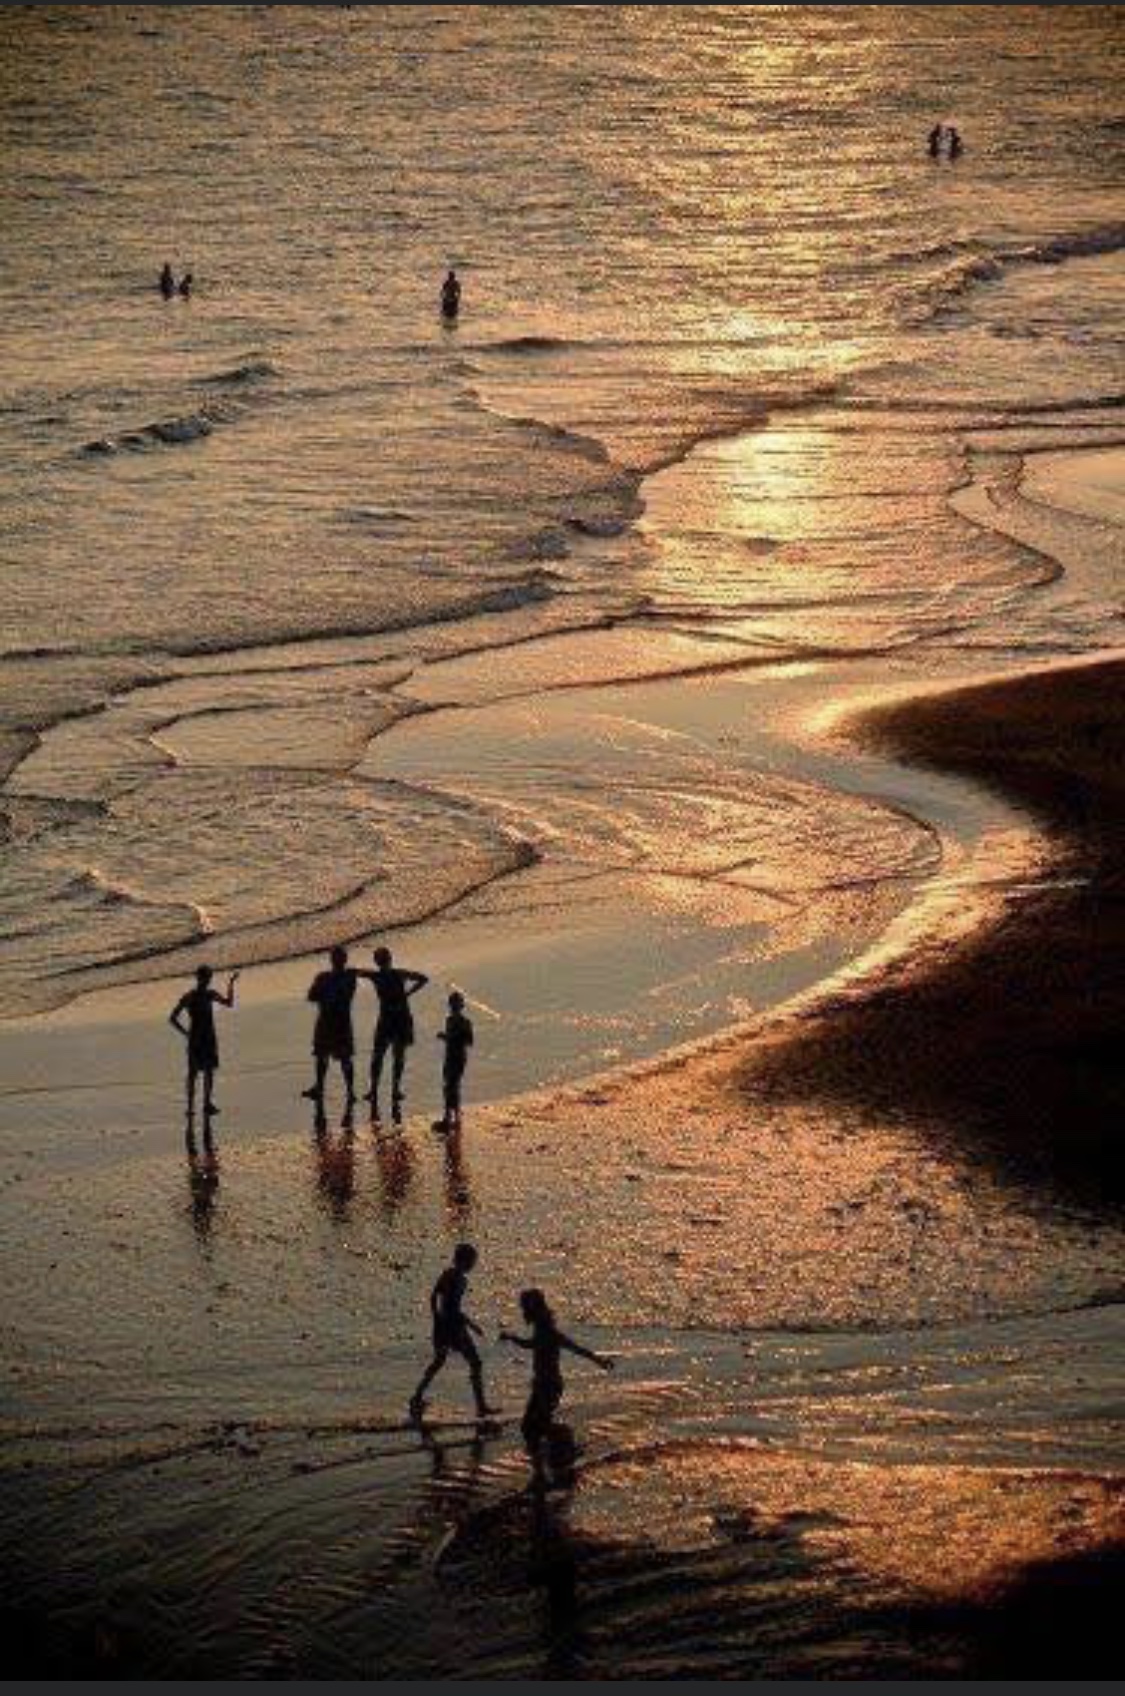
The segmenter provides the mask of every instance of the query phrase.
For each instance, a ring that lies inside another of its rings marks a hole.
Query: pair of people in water
[[[928,138],[928,152],[932,160],[940,159],[944,152],[950,160],[954,160],[960,157],[964,150],[963,143],[958,130],[954,126],[938,123],[932,129]]]
[[[191,272],[186,272],[177,284],[171,265],[166,262],[161,271],[158,285],[164,299],[168,300],[178,294],[185,299],[191,295],[193,287],[193,276]]]
[[[521,1423],[521,1431],[537,1474],[542,1466],[544,1444],[549,1440],[564,1390],[560,1359],[564,1350],[610,1371],[613,1361],[583,1346],[562,1332],[542,1290],[531,1288],[520,1293],[520,1309],[531,1335],[523,1336],[501,1329],[499,1339],[532,1354],[532,1385]],[[408,1406],[412,1420],[421,1421],[426,1407],[426,1392],[452,1353],[460,1354],[468,1366],[478,1419],[485,1420],[497,1411],[486,1402],[481,1357],[474,1338],[484,1334],[464,1310],[468,1280],[479,1259],[474,1245],[463,1243],[456,1248],[451,1264],[439,1275],[430,1297],[433,1354]]]
[[[373,1117],[378,1118],[382,1075],[388,1054],[391,1058],[391,1115],[398,1121],[404,1101],[404,1078],[407,1052],[416,1040],[411,1000],[429,981],[425,974],[395,967],[391,951],[386,946],[374,950],[375,971],[365,971],[349,966],[346,948],[331,949],[329,970],[317,974],[307,996],[318,1008],[313,1040],[316,1080],[305,1096],[323,1103],[329,1065],[334,1060],[340,1065],[346,1087],[346,1110],[351,1110],[355,1100],[354,1059],[355,1046],[351,1008],[359,981],[369,982],[375,989],[379,1006],[371,1057],[370,1086],[366,1099],[371,1103]],[[460,1127],[463,1079],[474,1038],[473,1025],[464,1012],[464,998],[458,991],[450,994],[445,1027],[438,1038],[444,1043],[443,1080],[444,1115],[434,1128],[453,1130]]]

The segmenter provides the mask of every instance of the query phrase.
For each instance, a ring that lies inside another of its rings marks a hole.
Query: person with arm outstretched
[[[560,1330],[543,1291],[533,1288],[521,1292],[520,1307],[524,1318],[531,1328],[530,1338],[502,1330],[499,1339],[532,1353],[532,1386],[520,1429],[537,1473],[542,1466],[541,1451],[543,1442],[550,1435],[564,1390],[560,1359],[564,1350],[593,1363],[603,1370],[613,1370],[613,1361],[578,1343]]]

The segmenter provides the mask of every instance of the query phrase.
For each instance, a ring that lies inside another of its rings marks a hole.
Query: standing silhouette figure
[[[196,970],[196,986],[182,996],[170,1014],[169,1023],[187,1039],[187,1074],[186,1079],[187,1113],[190,1122],[194,1115],[197,1078],[203,1077],[203,1113],[208,1120],[220,1112],[213,1098],[214,1074],[219,1068],[219,1055],[213,1008],[217,1005],[234,1008],[236,985],[240,974],[236,971],[230,974],[226,995],[211,988],[214,973],[210,966],[202,965]]]
[[[384,1062],[388,1051],[392,1057],[392,1117],[398,1122],[404,1100],[403,1085],[407,1049],[413,1044],[415,1033],[410,1001],[429,981],[427,976],[418,972],[394,967],[392,952],[384,946],[374,950],[375,971],[361,974],[374,986],[378,998],[379,1008],[372,1049],[370,1090],[365,1098],[372,1104],[372,1119],[379,1119],[378,1100]]]
[[[438,1034],[438,1040],[444,1044],[443,1069],[443,1118],[434,1122],[433,1129],[447,1133],[461,1130],[462,1085],[468,1059],[468,1051],[474,1044],[473,1024],[464,1012],[465,996],[455,990],[448,998],[448,1014],[443,1031]]]
[[[336,946],[330,950],[330,969],[318,974],[309,989],[307,998],[318,1010],[314,1029],[312,1050],[315,1063],[315,1082],[302,1094],[322,1108],[329,1064],[333,1059],[340,1064],[346,1087],[345,1113],[350,1112],[354,1104],[354,1036],[352,1022],[352,1004],[360,974],[349,966],[346,948]]]
[[[460,309],[462,290],[460,282],[454,269],[450,268],[441,288],[441,314],[446,321],[453,321],[458,317]]]

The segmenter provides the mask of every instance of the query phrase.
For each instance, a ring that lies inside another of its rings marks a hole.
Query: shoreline
[[[1056,1185],[1107,1217],[1119,1217],[1125,1190],[1115,1131],[1125,1099],[1125,1069],[1114,1049],[1125,1002],[1112,960],[1121,941],[1122,825],[1125,821],[1125,722],[1114,697],[1125,675],[1125,656],[1033,671],[869,709],[855,722],[855,733],[868,745],[971,776],[1011,794],[1043,827],[1043,839],[1005,887],[970,891],[974,917],[952,949],[904,961],[888,980],[834,999],[829,1013],[788,1036],[774,1036],[775,1051],[749,1063],[740,1081],[772,1098],[798,1098],[807,1086],[850,1110],[933,1117],[1015,1180]]]
[[[1105,656],[940,687],[912,680],[910,696],[841,708],[837,687],[874,692],[857,665],[779,671],[769,734],[756,724],[755,757],[827,785],[849,772],[855,793],[927,818],[945,853],[915,866],[912,897],[854,921],[863,943],[766,1012],[678,1049],[474,1109],[463,1139],[340,1126],[310,1132],[274,1053],[276,1012],[263,1006],[261,1062],[225,1073],[217,1158],[168,1151],[174,1085],[154,1045],[148,1099],[130,1109],[100,1017],[117,1005],[119,1052],[141,1059],[153,984],[129,985],[36,1021],[48,1052],[64,1030],[109,1070],[68,1102],[47,1090],[32,1128],[26,1100],[10,1099],[6,1243],[11,1275],[6,1526],[20,1563],[10,1612],[28,1668],[89,1675],[355,1673],[463,1675],[463,1643],[479,1643],[479,1674],[542,1667],[542,1641],[525,1623],[557,1576],[567,1620],[610,1622],[575,1651],[581,1676],[757,1666],[740,1633],[764,1581],[786,1621],[760,1673],[907,1671],[962,1677],[1023,1653],[1010,1631],[1046,1562],[1093,1576],[1092,1624],[1125,1529],[1109,1402],[1123,1316],[1120,1214],[1089,1163],[1104,1152],[1119,1080],[1088,1008],[1067,1031],[1095,1048],[1090,1135],[1059,1155],[1050,1110],[1074,1072],[1068,1048],[1036,1050],[1037,1144],[1021,1152],[1012,1089],[1027,1087],[1025,1012],[1013,990],[1026,960],[1113,973],[1087,908],[1116,887],[1125,713],[1112,697],[1125,657]],[[436,1429],[419,1435],[398,1418],[419,1367],[419,1315],[442,1254],[467,1235],[482,1249],[473,1305],[491,1330],[529,1279],[563,1295],[566,1322],[620,1362],[611,1386],[574,1373],[567,1400],[585,1441],[573,1485],[542,1520],[531,1511],[515,1419],[523,1390],[519,1369],[490,1347],[486,1365],[505,1418],[495,1437],[464,1428],[464,1386],[451,1370],[439,1384]],[[717,1621],[716,1646],[682,1647],[666,1573]],[[773,684],[760,670],[704,687],[725,733],[733,689],[758,716]],[[650,709],[678,713],[691,680],[591,685],[591,702],[642,690]],[[442,924],[468,959],[505,913],[486,906]],[[433,713],[376,740],[381,759],[401,734],[410,763],[429,749]],[[967,1564],[959,1585],[918,1550],[957,1535]],[[448,716],[472,739],[491,713],[503,742],[505,709],[485,701]],[[632,1639],[616,1632],[639,1586],[657,1599]],[[455,1629],[404,1638],[404,1619],[449,1617]],[[886,1556],[903,1511],[927,1533]],[[239,1617],[209,1614],[219,1572]],[[268,968],[280,998],[307,964]],[[274,1596],[299,1596],[281,1640]],[[316,1530],[292,1547],[284,1529],[296,1519]],[[151,1616],[154,1593],[167,1598],[169,1628]],[[540,923],[518,969],[534,972]]]

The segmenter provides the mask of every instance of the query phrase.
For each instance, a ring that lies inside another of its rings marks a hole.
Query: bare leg
[[[420,1413],[424,1403],[425,1392],[444,1365],[448,1356],[448,1351],[442,1347],[434,1350],[433,1359],[425,1371],[410,1401],[410,1411],[415,1414]]]
[[[215,1115],[219,1110],[213,1100],[214,1074],[211,1069],[206,1069],[203,1075],[204,1115],[208,1117]]]
[[[316,1100],[321,1099],[324,1094],[328,1065],[328,1058],[317,1054],[315,1061],[315,1081],[313,1087],[303,1092],[304,1098]]]
[[[482,1363],[479,1354],[472,1340],[467,1337],[461,1348],[469,1368],[471,1384],[478,1416],[483,1418],[497,1411],[487,1404],[484,1387]]]
[[[371,1057],[370,1088],[368,1099],[372,1105],[372,1118],[378,1118],[378,1098],[381,1081],[383,1065],[388,1045],[385,1039],[377,1033]]]
[[[186,1092],[187,1114],[189,1120],[193,1119],[195,1108],[195,1096],[197,1072],[195,1067],[189,1063],[186,1082]]]
[[[403,1080],[406,1057],[406,1045],[397,1041],[393,1046],[392,1091],[392,1105],[400,1105],[403,1099]]]
[[[345,1059],[341,1061],[341,1065],[346,1087],[347,1104],[348,1108],[354,1105],[355,1098],[354,1077],[354,1066],[351,1059]]]

